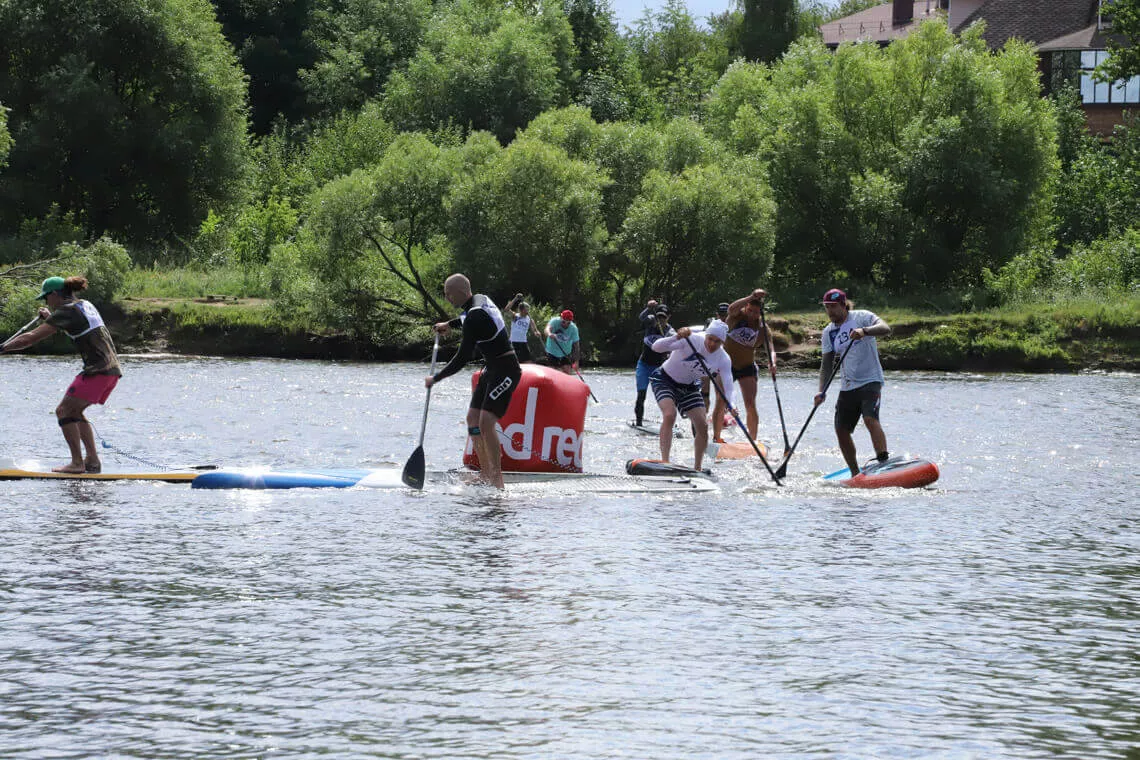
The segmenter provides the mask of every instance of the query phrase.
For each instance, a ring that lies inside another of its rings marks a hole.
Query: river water
[[[199,491],[168,483],[0,482],[0,758],[416,758],[1097,757],[1140,757],[1140,546],[1136,466],[1139,377],[1127,375],[1032,376],[889,373],[881,413],[892,451],[923,454],[940,465],[943,478],[929,490],[860,492],[818,486],[816,477],[842,465],[830,431],[830,406],[816,417],[790,467],[788,486],[775,489],[755,461],[721,464],[719,493],[628,496],[440,490]],[[423,366],[137,357],[124,359],[125,377],[107,407],[90,414],[104,439],[119,450],[162,464],[401,467],[415,446],[423,403]],[[0,402],[4,412],[2,457],[58,460],[62,444],[52,413],[76,360],[5,357]],[[619,472],[625,458],[654,454],[655,441],[631,431],[632,374],[589,371],[599,402],[590,406],[584,452],[588,471]],[[429,470],[458,465],[468,384],[462,375],[435,388],[425,449]],[[780,390],[793,436],[804,419],[815,383],[812,372],[780,376]],[[780,435],[770,382],[761,376],[762,437],[775,448]],[[870,456],[866,433],[858,430],[860,456]],[[106,454],[106,469],[131,463]]]

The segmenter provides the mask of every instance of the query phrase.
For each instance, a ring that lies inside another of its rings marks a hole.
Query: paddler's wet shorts
[[[104,404],[117,384],[120,376],[103,374],[89,375],[78,374],[67,390],[65,395],[77,398],[92,404]]]
[[[661,368],[657,368],[650,376],[650,382],[656,399],[659,403],[665,399],[672,400],[678,411],[687,417],[689,411],[698,408],[704,409],[706,405],[704,398],[701,393],[701,387],[699,381],[688,385],[678,383]]]
[[[882,383],[872,382],[854,389],[840,392],[836,405],[834,423],[836,429],[846,429],[849,433],[854,431],[861,417],[867,417],[878,420],[879,414]]]
[[[758,367],[756,363],[752,363],[741,367],[732,367],[732,375],[735,382],[745,378],[758,377]]]
[[[511,398],[521,379],[521,368],[516,356],[509,353],[506,357],[500,357],[489,363],[481,374],[472,395],[470,408],[485,410],[499,418],[504,416],[509,406]]]

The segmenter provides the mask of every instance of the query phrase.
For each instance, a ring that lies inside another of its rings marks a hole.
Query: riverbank
[[[907,370],[1064,372],[1087,370],[1140,370],[1140,299],[1134,298],[1109,304],[1081,302],[949,315],[932,315],[887,308],[879,312],[893,327],[893,336],[879,342],[885,368]],[[311,325],[284,323],[268,300],[209,295],[201,298],[128,298],[104,311],[116,341],[123,353],[166,353],[226,356],[388,361],[422,360],[429,354],[427,332],[404,344],[378,345]],[[772,314],[768,321],[775,335],[779,359],[783,366],[803,368],[818,367],[820,331],[825,324],[821,312],[807,311]],[[632,339],[629,345],[606,354],[595,349],[588,363],[605,366],[630,366],[636,349]]]

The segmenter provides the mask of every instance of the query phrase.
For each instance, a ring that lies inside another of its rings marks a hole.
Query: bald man
[[[473,393],[467,415],[468,433],[471,437],[482,469],[482,479],[500,489],[504,488],[501,466],[501,452],[496,425],[508,409],[512,395],[521,378],[521,366],[509,340],[509,332],[499,309],[487,295],[473,294],[468,277],[457,273],[448,277],[444,284],[444,298],[462,311],[456,319],[435,324],[433,329],[442,335],[454,328],[462,328],[462,341],[456,354],[436,375],[425,378],[425,386],[429,388],[437,382],[456,373],[475,356],[476,347],[482,354],[487,364]]]

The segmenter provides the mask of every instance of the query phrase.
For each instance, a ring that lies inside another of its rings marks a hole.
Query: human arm
[[[819,377],[819,390],[813,399],[816,406],[822,403],[826,398],[826,394],[824,389],[830,378],[833,370],[835,359],[835,355],[833,351],[829,351],[823,354]]]
[[[30,331],[19,335],[6,344],[0,349],[0,353],[8,353],[25,349],[53,335],[58,332],[58,328],[48,323],[43,323]]]
[[[468,362],[473,358],[477,340],[490,338],[497,332],[497,328],[490,316],[480,309],[472,311],[467,317],[463,327],[462,339],[457,352],[445,366],[431,378],[434,384],[456,373]]]
[[[852,340],[858,340],[866,336],[877,337],[885,337],[891,333],[891,328],[886,322],[876,315],[872,315],[874,322],[867,326],[854,329],[850,331],[850,336]]]
[[[686,339],[691,335],[691,331],[689,327],[682,327],[673,335],[660,338],[653,342],[652,346],[652,350],[659,353],[665,353],[671,351],[684,344]]]
[[[738,316],[750,306],[754,306],[758,307],[768,296],[767,292],[761,288],[757,288],[750,294],[733,302],[729,305],[728,318],[734,318]]]

